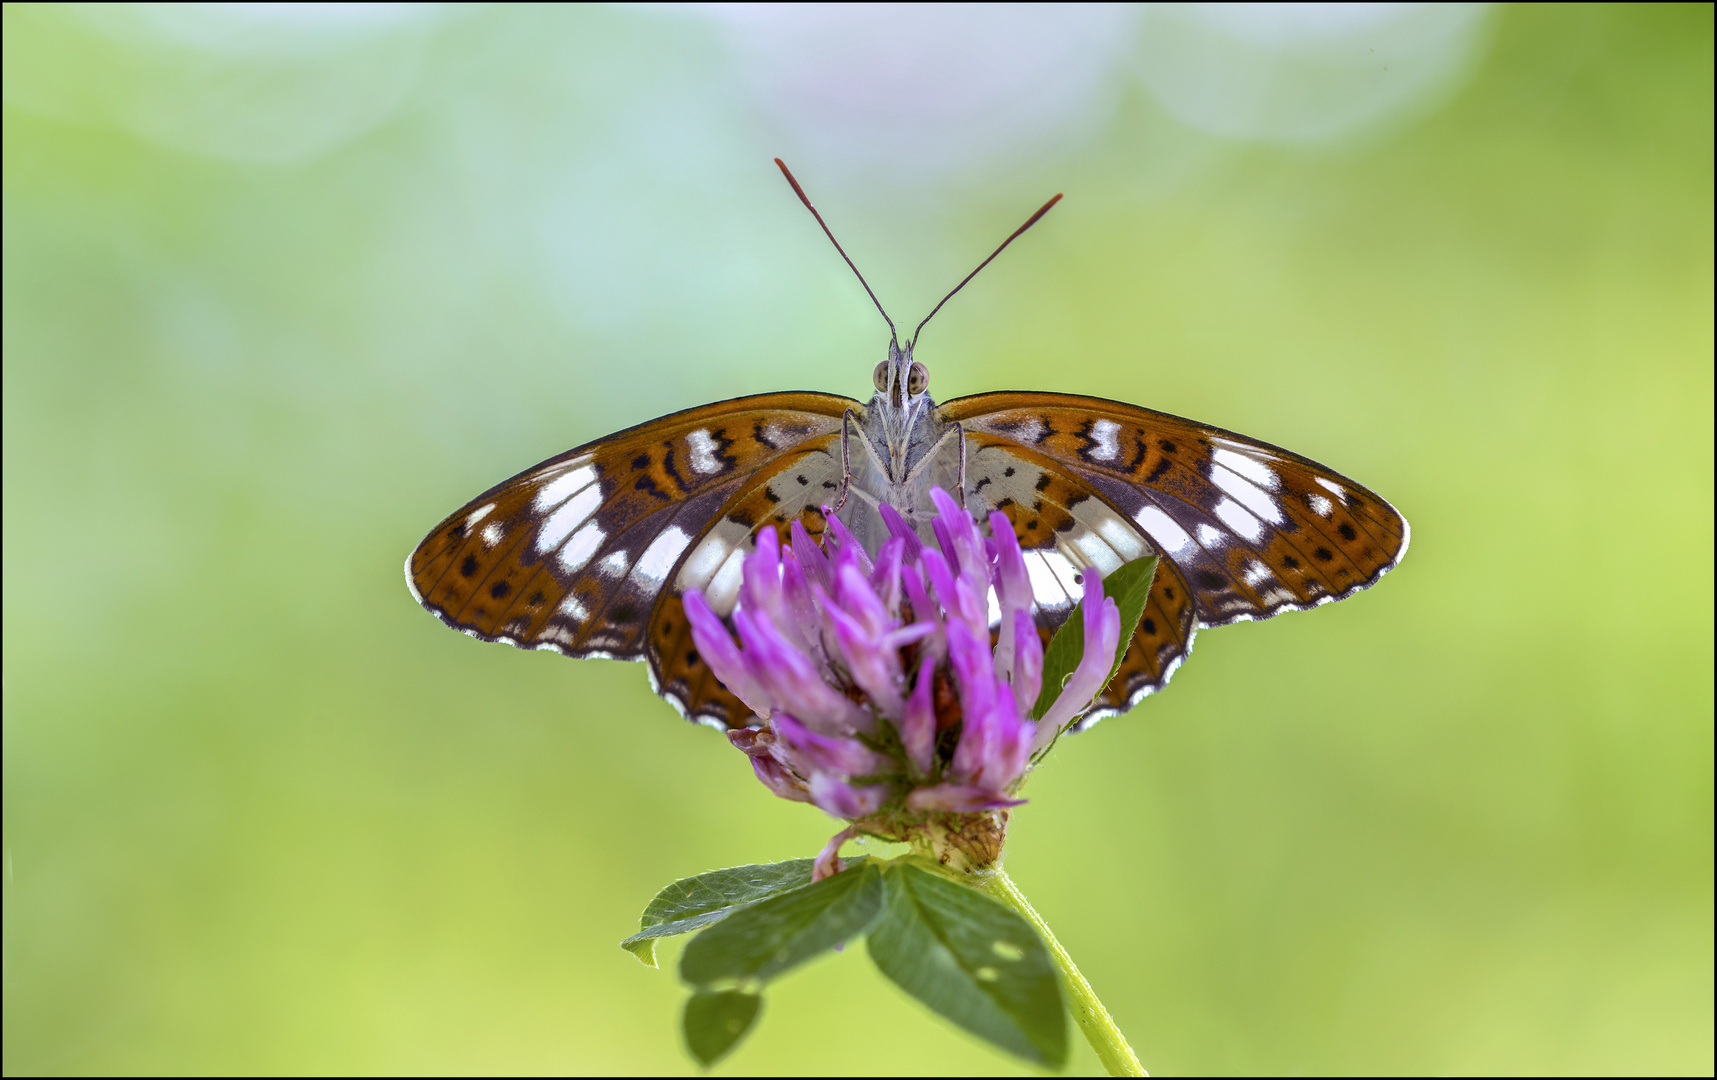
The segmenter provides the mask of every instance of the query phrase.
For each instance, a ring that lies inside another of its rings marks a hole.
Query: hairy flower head
[[[1094,567],[1083,571],[1082,621],[1084,652],[1077,667],[1039,717],[1031,716],[1042,692],[1044,649],[1032,610],[1031,584],[1012,526],[1001,512],[991,513],[989,538],[947,492],[934,488],[933,545],[926,545],[893,507],[880,507],[890,534],[873,559],[832,513],[821,546],[795,520],[784,545],[773,528],[759,531],[755,552],[745,559],[738,602],[726,624],[695,589],[683,597],[695,645],[718,678],[755,714],[755,725],[730,732],[731,742],[749,756],[758,779],[782,798],[809,802],[851,825],[830,842],[818,864],[819,878],[839,869],[838,846],[857,832],[913,841],[969,866],[986,864],[998,857],[1005,816],[1036,755],[1085,710],[1109,678],[1120,636],[1120,614]]]

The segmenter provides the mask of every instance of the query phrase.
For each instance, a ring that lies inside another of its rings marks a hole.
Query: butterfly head
[[[926,366],[912,359],[912,348],[909,343],[903,350],[896,341],[890,341],[888,359],[878,363],[873,373],[873,381],[877,394],[877,403],[899,411],[909,411],[915,406],[927,402],[928,372]]]
[[[897,478],[904,475],[905,459],[913,430],[934,405],[928,393],[928,372],[925,365],[914,360],[910,343],[903,348],[891,339],[888,359],[878,363],[873,372],[873,381],[876,391],[869,410],[876,433],[889,450],[891,474]]]

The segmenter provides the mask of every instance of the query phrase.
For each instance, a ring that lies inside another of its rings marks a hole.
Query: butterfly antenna
[[[916,328],[907,348],[910,353],[915,345],[917,337],[924,327],[944,305],[1007,247],[1011,243],[1043,217],[1063,197],[1063,193],[1058,193],[1033,214],[1028,220],[1017,229],[988,257],[982,262],[945,296]]]
[[[853,271],[891,330],[891,340],[897,340],[897,334],[895,326],[856,266],[838,242],[793,175],[783,161],[775,157],[774,161],[806,208],[811,213],[847,264]]]

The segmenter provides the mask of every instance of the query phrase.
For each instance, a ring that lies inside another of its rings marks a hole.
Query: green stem
[[[1047,924],[1002,869],[997,867],[982,876],[982,888],[1019,911],[1044,939],[1064,977],[1070,995],[1073,1016],[1110,1076],[1149,1076],[1141,1063],[1105,1008]]]

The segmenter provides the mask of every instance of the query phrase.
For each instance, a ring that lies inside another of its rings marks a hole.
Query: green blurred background
[[[1010,387],[1101,394],[1211,421],[1322,459],[1394,500],[1415,527],[1410,557],[1373,592],[1316,612],[1205,633],[1166,693],[1058,748],[1016,820],[1008,869],[1059,932],[1150,1068],[1161,1073],[1712,1072],[1712,7],[861,10],[35,6],[4,6],[4,1060],[5,1072],[692,1072],[675,1036],[681,988],[615,947],[658,886],[705,868],[810,855],[836,827],[812,809],[772,798],[719,736],[677,721],[636,667],[474,643],[413,605],[400,564],[429,526],[494,480],[605,432],[713,398],[792,387],[862,394],[885,340],[873,310],[769,163],[786,156],[898,320],[910,323],[1049,193],[1068,199],[942,314],[920,344],[939,397]],[[757,1032],[718,1073],[1025,1072],[919,1009],[849,949],[776,985]]]

